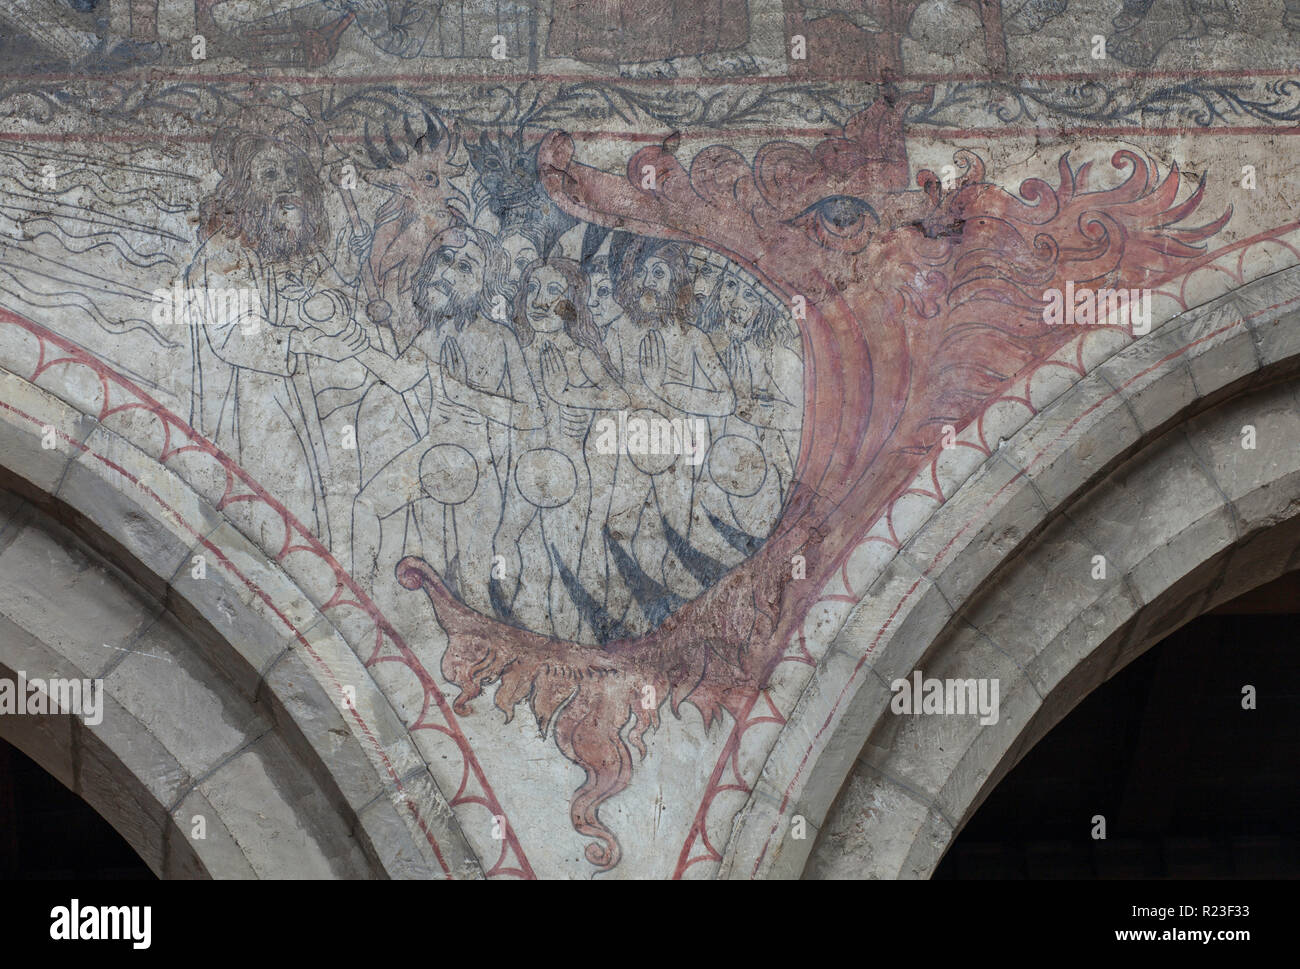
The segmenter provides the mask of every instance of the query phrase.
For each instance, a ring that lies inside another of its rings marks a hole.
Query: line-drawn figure
[[[526,143],[523,125],[510,132],[501,132],[495,135],[481,134],[476,142],[465,142],[470,161],[478,177],[473,192],[476,216],[488,211],[498,220],[500,238],[514,256],[516,264],[521,268],[536,258],[547,256],[560,237],[576,224],[576,220],[562,211],[541,188],[537,166],[537,145]],[[527,259],[521,251],[527,245],[535,251]]]
[[[728,262],[725,257],[706,249],[696,247],[689,253],[688,260],[692,283],[692,313],[696,319],[703,321],[708,302],[713,296],[720,278],[727,268]]]
[[[790,491],[798,454],[802,409],[803,375],[797,335],[783,308],[765,298],[756,282],[736,267],[728,267],[716,281],[704,310],[702,328],[709,333],[727,370],[737,397],[736,412],[721,419],[719,432],[712,437],[704,465],[697,511],[697,529],[711,527],[721,532],[730,547],[724,560],[731,565],[754,552],[770,526],[772,508],[781,508]]]
[[[585,857],[603,870],[618,864],[621,848],[600,807],[631,784],[636,752],[645,755],[644,733],[658,725],[661,711],[691,703],[707,725],[727,715],[740,731],[764,717],[758,704],[777,661],[799,642],[816,602],[847,579],[847,558],[940,447],[939,421],[962,426],[1018,381],[1026,367],[1049,358],[1076,336],[1044,322],[1041,302],[1024,298],[1026,278],[1046,292],[1086,274],[1118,288],[1160,284],[1197,265],[1205,242],[1227,224],[1232,209],[1201,225],[1191,220],[1204,197],[1204,182],[1180,201],[1177,167],[1160,179],[1136,152],[1116,152],[1111,164],[1128,175],[1117,186],[1093,188],[1088,162],[1075,167],[1062,155],[1059,183],[1027,182],[1021,198],[986,180],[980,158],[962,151],[953,159],[965,175],[950,190],[928,169],[912,176],[901,125],[909,104],[931,102],[934,91],[884,95],[813,149],[778,139],[759,148],[750,160],[728,149],[694,157],[688,169],[667,146],[649,145],[632,154],[621,174],[575,161],[575,139],[557,131],[539,152],[546,185],[575,212],[602,226],[638,225],[670,241],[629,244],[620,263],[619,302],[637,327],[624,334],[616,322],[607,342],[616,366],[636,360],[640,380],[626,380],[634,405],[644,392],[682,412],[725,418],[736,412],[737,397],[712,345],[704,353],[678,309],[694,301],[675,239],[726,252],[776,292],[805,295],[807,315],[797,317],[805,360],[805,434],[790,494],[761,547],[650,631],[599,646],[566,643],[506,625],[464,607],[422,561],[405,559],[400,572],[406,588],[422,588],[449,640],[440,668],[461,689],[458,710],[494,688],[496,708],[508,714],[524,701],[585,778],[569,805],[574,830],[591,840]],[[651,468],[641,479],[621,475],[614,491],[640,492],[662,507],[664,475]],[[701,825],[682,848],[678,871],[688,867],[707,834]],[[648,191],[637,177],[648,165],[664,176]],[[715,783],[735,754],[729,745],[716,764]],[[1121,229],[1097,235],[1098,220]],[[637,604],[648,613],[644,586]]]
[[[465,605],[486,616],[563,640],[603,643],[653,629],[761,543],[781,509],[799,443],[799,379],[786,379],[777,346],[776,302],[754,279],[743,277],[718,253],[589,226],[581,232],[537,189],[535,151],[513,137],[479,138],[469,145],[473,167],[459,164],[457,135],[429,111],[410,113],[398,124],[364,125],[365,182],[384,191],[368,224],[348,189],[338,188],[349,226],[331,238],[318,136],[294,115],[265,108],[224,129],[213,145],[221,182],[201,210],[204,243],[188,276],[193,287],[256,289],[259,326],[235,326],[211,306],[194,334],[195,424],[247,465],[362,576],[372,576],[381,602],[392,598],[391,569],[403,555],[421,554]],[[246,393],[276,402],[271,417],[249,427]],[[611,446],[594,431],[601,418],[620,433]],[[772,416],[793,399],[789,426]],[[637,426],[650,428],[647,440],[633,447]],[[739,482],[737,464],[761,484]],[[530,575],[525,562],[547,563]]]
[[[606,343],[616,369],[624,375],[635,418],[666,421],[688,417],[722,417],[734,412],[736,400],[727,373],[709,338],[688,317],[693,298],[682,249],[674,244],[639,239],[624,249],[615,297],[626,313],[607,328]],[[658,624],[675,608],[701,591],[700,582],[670,549],[675,537],[689,541],[695,483],[700,467],[698,457],[672,453],[642,454],[623,449],[612,494],[605,539],[615,560],[620,582],[630,593],[638,608],[628,607],[622,618],[630,628],[644,629]]]
[[[420,327],[412,299],[413,280],[434,238],[447,228],[467,222],[468,199],[454,182],[465,174],[465,165],[456,162],[460,138],[427,112],[422,113],[423,132],[417,135],[408,116],[403,116],[403,133],[395,138],[386,125],[383,130],[384,150],[379,148],[366,129],[365,145],[372,167],[363,174],[364,180],[390,194],[374,216],[374,235],[363,279],[367,293],[367,317],[391,332],[391,342],[385,347],[395,355],[405,349]]]
[[[619,463],[630,460],[616,448],[613,456],[601,452],[599,434],[588,434],[585,449],[592,482],[592,502],[585,531],[588,538],[587,556],[601,579],[597,587],[587,586],[587,593],[595,595],[601,608],[608,609],[616,568],[609,545],[604,539]],[[586,264],[587,308],[608,355],[611,328],[625,319],[625,311],[616,299],[615,286],[608,255],[590,257]],[[598,641],[614,635],[620,627],[611,621],[609,629],[598,630]]]
[[[363,487],[354,504],[354,569],[364,576],[377,572],[385,584],[395,562],[412,536],[470,607],[491,615],[488,587],[492,566],[492,536],[500,525],[505,485],[511,471],[511,432],[541,428],[540,405],[512,328],[487,316],[498,297],[505,297],[506,255],[492,234],[468,225],[449,229],[439,236],[416,276],[414,298],[423,328],[398,359],[372,348],[359,356],[380,381],[367,394],[357,419],[367,438],[361,442]]]
[[[358,254],[367,239],[341,232],[330,253],[331,235],[317,159],[319,146],[305,126],[293,121],[269,120],[259,112],[220,132],[213,138],[213,158],[222,181],[200,207],[200,247],[186,275],[187,287],[202,293],[191,333],[193,369],[191,424],[256,473],[263,484],[329,544],[334,521],[327,511],[328,478],[337,464],[335,488],[346,492],[350,487],[338,437],[327,434],[316,396],[326,390],[334,403],[360,393],[366,373],[353,359],[368,343],[365,332],[353,316]],[[258,295],[252,319],[231,319],[215,298],[222,292],[251,289]]]
[[[542,429],[516,434],[518,456],[506,486],[505,509],[493,552],[507,557],[506,581],[494,584],[493,604],[502,617],[534,629],[548,627],[557,639],[608,639],[615,625],[605,614],[602,594],[604,582],[598,566],[603,560],[590,545],[603,543],[599,532],[588,535],[593,480],[585,450],[595,411],[626,409],[629,400],[587,305],[587,283],[577,262],[560,256],[534,262],[523,274],[514,303],[515,330],[541,397]],[[525,579],[525,565],[520,542],[525,530],[536,522],[549,574],[544,584],[535,574]],[[613,464],[617,455],[594,456],[593,460]]]

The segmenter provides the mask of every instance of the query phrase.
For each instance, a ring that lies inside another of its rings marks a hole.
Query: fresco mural
[[[779,668],[811,655],[810,622],[868,542],[956,434],[1050,362],[1083,377],[1082,333],[1115,320],[1059,326],[1043,315],[1049,292],[1161,290],[1230,253],[1293,231],[1295,199],[1279,207],[1242,188],[1245,164],[1277,172],[1230,140],[1234,129],[1293,131],[1300,109],[1291,6],[1258,2],[1244,21],[1211,4],[1165,3],[746,2],[313,0],[297,4],[178,0],[87,0],[5,7],[0,146],[0,365],[30,378],[69,354],[128,381],[167,426],[223,456],[224,473],[188,477],[273,555],[307,542],[347,580],[381,634],[353,646],[393,695],[417,682],[410,726],[433,765],[451,737],[457,763],[434,771],[496,874],[697,874],[717,859],[728,794],[753,790],[755,727],[783,721],[770,690]],[[1258,53],[1253,71],[1129,75],[1202,40],[1235,36]],[[623,831],[657,830],[675,755],[696,771],[673,779],[669,869],[629,852]],[[468,815],[487,804],[491,817],[518,816],[504,842]],[[524,857],[529,823],[560,846]],[[1046,55],[1045,35],[1078,54],[1065,68]],[[253,506],[273,509],[271,531],[254,523]],[[1093,58],[1094,36],[1110,39],[1109,57]],[[549,780],[516,765],[540,757]],[[1125,316],[1124,340],[1146,332]]]

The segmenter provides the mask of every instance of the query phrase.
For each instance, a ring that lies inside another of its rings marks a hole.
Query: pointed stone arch
[[[106,715],[94,726],[68,714],[1,718],[0,732],[97,809],[162,877],[481,877],[482,869],[405,727],[342,633],[283,568],[170,469],[100,421],[7,370],[0,375],[0,676],[103,678]],[[201,816],[207,838],[191,836]]]
[[[727,845],[722,872],[731,877],[929,877],[959,829],[1021,756],[1088,693],[1171,632],[1211,608],[1300,565],[1300,272],[1294,268],[1263,278],[1180,316],[1111,356],[998,446],[969,479],[916,530],[873,582],[818,665],[776,745]],[[1002,689],[999,722],[981,728],[973,716],[898,717],[890,712],[891,682],[917,671],[940,678],[997,677]],[[792,837],[791,818],[804,817],[808,837]],[[1106,558],[1106,579],[1091,578],[1097,555]],[[1243,448],[1243,427],[1254,427],[1255,449]]]

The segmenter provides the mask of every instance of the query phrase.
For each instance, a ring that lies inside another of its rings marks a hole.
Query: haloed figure
[[[541,394],[542,429],[517,433],[513,475],[507,483],[503,521],[494,541],[494,553],[507,557],[507,573],[516,580],[498,584],[493,597],[498,613],[535,630],[550,627],[556,638],[602,640],[609,624],[603,619],[603,557],[591,545],[600,535],[589,536],[588,525],[592,503],[592,476],[587,463],[586,446],[597,411],[626,408],[628,401],[589,309],[586,279],[576,261],[554,257],[532,262],[523,272],[514,305],[515,328],[526,363]],[[545,584],[524,575],[520,541],[535,520],[550,563]]]

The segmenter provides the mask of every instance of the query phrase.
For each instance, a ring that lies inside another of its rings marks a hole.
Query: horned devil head
[[[365,128],[365,147],[373,168],[363,174],[364,181],[412,202],[416,210],[426,217],[446,216],[450,222],[466,222],[470,199],[453,183],[466,173],[466,163],[455,160],[462,143],[458,133],[424,112],[422,116],[424,131],[418,135],[408,114],[402,118],[402,135],[395,137],[386,123],[382,129],[382,148],[372,136],[368,123]]]

